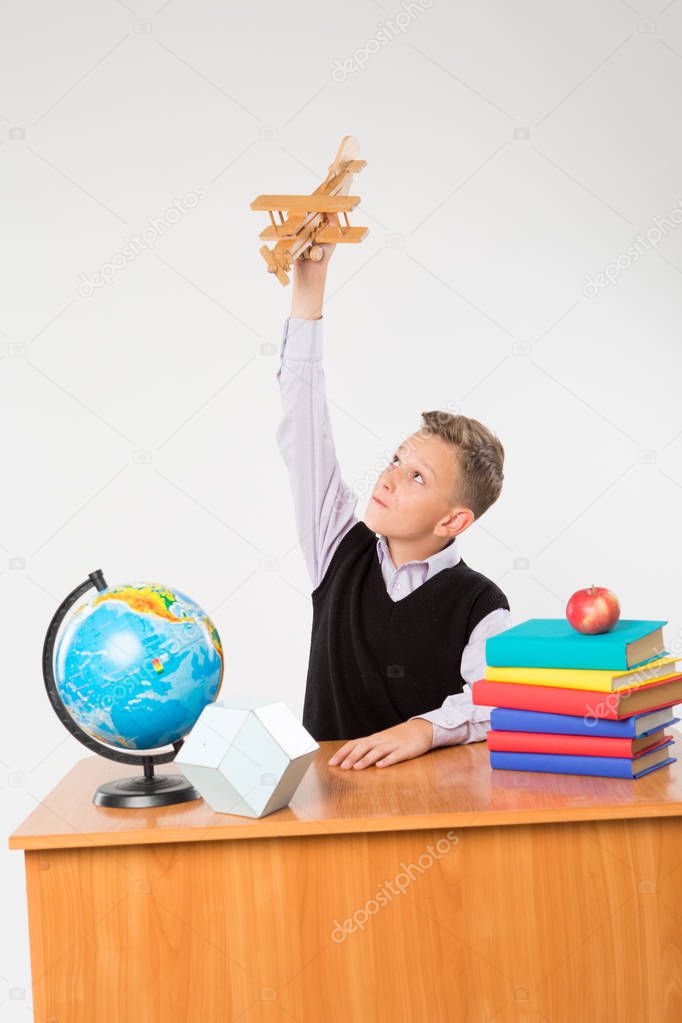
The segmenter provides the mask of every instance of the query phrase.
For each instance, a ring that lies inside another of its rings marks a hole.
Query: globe
[[[87,734],[107,744],[126,750],[151,750],[179,740],[189,733],[204,707],[215,700],[221,686],[224,664],[222,647],[216,627],[206,613],[185,594],[162,585],[140,582],[117,586],[106,586],[73,610],[60,635],[54,659],[54,677],[59,698],[69,715]]]

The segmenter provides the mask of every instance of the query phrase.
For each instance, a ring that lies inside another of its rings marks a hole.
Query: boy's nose
[[[394,491],[395,487],[394,471],[392,467],[387,467],[382,474],[379,482],[381,487],[390,493]]]

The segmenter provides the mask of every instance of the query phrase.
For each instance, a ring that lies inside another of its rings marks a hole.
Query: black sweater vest
[[[387,592],[377,554],[377,536],[360,520],[341,539],[322,580],[312,593],[313,620],[302,724],[317,741],[354,739],[399,724],[411,717],[438,708],[449,694],[462,692],[465,682],[460,673],[461,657],[472,630],[491,610],[510,607],[505,595],[494,582],[467,566],[463,560],[437,573],[397,602]]]

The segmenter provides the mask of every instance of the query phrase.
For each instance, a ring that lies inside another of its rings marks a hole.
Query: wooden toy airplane
[[[308,195],[260,195],[250,203],[251,210],[264,210],[269,213],[271,224],[260,233],[260,239],[277,241],[271,250],[265,244],[259,250],[267,264],[268,272],[273,273],[284,287],[289,283],[288,273],[294,259],[300,257],[318,261],[324,256],[320,243],[360,243],[368,233],[368,227],[350,227],[348,214],[360,201],[360,196],[348,195],[354,175],[366,167],[366,161],[358,159],[359,145],[355,136],[344,136],[325,180],[314,192]],[[274,220],[273,212],[278,213],[279,223]],[[339,213],[344,218],[343,225],[339,219]],[[282,211],[287,211],[286,220]]]

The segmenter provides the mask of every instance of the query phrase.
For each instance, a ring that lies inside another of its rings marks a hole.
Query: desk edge
[[[220,823],[206,827],[153,829],[135,831],[79,833],[71,835],[35,835],[15,833],[9,837],[8,849],[28,851],[85,848],[97,848],[210,841],[252,840],[408,831],[490,827],[529,826],[547,823],[573,823],[677,817],[682,817],[682,803],[574,808],[567,815],[554,808],[529,809],[524,811],[490,810],[451,815],[446,813],[371,819],[355,818],[341,818],[329,821],[300,820],[278,823],[275,814],[259,819],[244,818],[244,823],[224,827]]]

